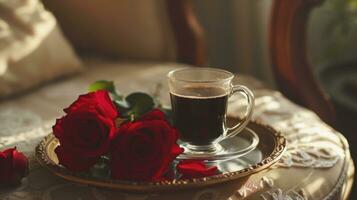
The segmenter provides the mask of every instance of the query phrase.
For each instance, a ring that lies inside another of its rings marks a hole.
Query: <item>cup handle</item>
[[[247,100],[248,104],[244,117],[241,121],[234,126],[232,127],[226,127],[227,131],[223,138],[223,140],[229,138],[236,136],[236,135],[244,129],[249,122],[252,116],[254,107],[254,96],[251,90],[244,86],[240,85],[234,85],[233,87],[232,85],[232,90],[229,96],[229,97],[235,94],[236,93],[240,93],[244,95]]]

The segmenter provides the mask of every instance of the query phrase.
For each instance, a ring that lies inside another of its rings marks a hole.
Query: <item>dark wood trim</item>
[[[177,58],[178,62],[186,63],[195,65],[199,66],[203,66],[207,64],[207,51],[203,29],[194,14],[192,0],[167,0],[168,13],[175,37],[176,42]]]
[[[307,58],[307,40],[306,28],[310,11],[316,6],[322,3],[322,0],[274,0],[270,25],[270,32],[269,39],[272,65],[277,83],[278,86],[282,93],[294,101],[315,111],[323,120],[331,125],[335,125],[336,121],[335,111],[329,97],[323,92],[315,78]]]

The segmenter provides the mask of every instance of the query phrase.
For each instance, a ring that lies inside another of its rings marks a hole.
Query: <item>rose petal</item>
[[[115,106],[110,98],[110,97],[107,91],[105,90],[100,90],[96,92],[96,96],[98,101],[99,106],[100,104],[99,108],[102,114],[103,115],[110,118],[114,119],[118,117],[118,112]]]
[[[74,172],[78,172],[87,170],[89,169],[97,162],[98,158],[94,157],[95,158],[84,158],[80,156],[74,154],[70,152],[66,152],[66,151],[62,146],[58,146],[57,148],[56,146],[55,152],[57,155],[59,160],[59,164],[63,165],[64,166],[69,170]]]
[[[166,120],[165,115],[161,110],[157,109],[155,109],[151,110],[151,111],[147,113],[142,116],[141,115],[140,121],[153,120]]]
[[[24,177],[26,174],[27,176],[29,165],[28,160],[26,156],[20,152],[19,153],[16,149],[12,152],[13,154],[13,169],[19,176]]]
[[[179,146],[180,145],[174,144],[171,149],[171,153],[170,151],[172,158],[173,159],[177,158],[176,157],[184,152],[184,149]]]
[[[216,166],[208,167],[205,165],[203,161],[197,160],[183,160],[185,161],[180,161],[178,165],[177,166],[177,170],[184,176],[181,178],[197,178],[202,177],[215,175],[217,172],[217,168]]]
[[[58,138],[62,137],[62,136],[64,132],[62,126],[63,128],[63,118],[59,118],[61,119],[56,119],[56,123],[55,124],[52,128],[53,130],[53,134]]]
[[[8,149],[0,153],[0,185],[8,185],[5,183],[9,182],[12,182],[13,173],[12,164],[12,153],[13,149]]]
[[[149,181],[155,181],[162,180],[164,174],[168,169],[171,162],[175,159],[177,155],[184,151],[176,144],[178,138],[177,131],[170,126],[166,120],[159,120],[153,115],[149,114],[149,117],[145,116],[144,118],[134,122],[125,123],[120,126],[117,134],[112,146],[112,157],[111,176],[114,178],[124,180]],[[146,152],[141,154],[136,151],[139,149]],[[155,111],[160,116],[161,111],[157,112]],[[145,147],[140,147],[141,144]]]
[[[64,109],[64,112],[69,113],[74,112],[78,109],[82,108],[82,107],[86,108],[93,105],[96,106],[97,111],[102,115],[108,117],[112,119],[114,119],[118,116],[118,112],[112,101],[109,96],[108,91],[104,90],[97,90],[99,91],[87,93],[89,94],[80,95],[76,101],[72,103],[69,107]]]
[[[110,145],[111,141],[114,137],[116,130],[116,128],[113,120],[104,117],[91,112],[81,112],[80,113],[78,109],[77,112],[69,114],[58,120],[56,124],[53,129],[55,136],[60,140],[60,144],[66,149],[66,152],[70,152],[74,153],[83,157],[97,157],[102,155],[108,152]],[[91,122],[90,124],[86,124],[87,122]]]
[[[23,178],[26,174],[27,176],[28,168],[28,160],[25,155],[17,151],[15,146],[15,148],[11,148],[3,151],[4,152],[0,152],[0,185],[12,185],[20,183],[22,176]]]

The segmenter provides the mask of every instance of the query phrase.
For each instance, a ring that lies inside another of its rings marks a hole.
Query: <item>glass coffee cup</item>
[[[254,95],[247,87],[240,85],[233,85],[232,81],[234,77],[232,73],[224,70],[213,68],[184,68],[174,70],[168,73],[168,78],[174,125],[180,132],[180,139],[183,145],[188,151],[200,153],[211,152],[216,152],[219,148],[218,143],[223,140],[228,139],[235,136],[245,128],[251,118],[254,106]],[[244,116],[241,121],[232,127],[228,127],[226,123],[228,100],[229,97],[237,93],[241,93],[246,99],[248,104]]]

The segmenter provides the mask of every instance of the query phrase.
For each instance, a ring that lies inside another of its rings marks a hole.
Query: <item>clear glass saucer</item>
[[[177,158],[177,160],[194,159],[200,160],[215,161],[228,160],[241,157],[252,151],[256,148],[259,143],[259,138],[257,134],[251,129],[246,127],[242,132],[231,138],[228,138],[216,144],[217,150],[213,152],[203,152],[201,151],[197,152],[193,152],[186,148],[184,142],[180,141],[178,143],[181,147],[185,149],[184,153],[180,154]]]

